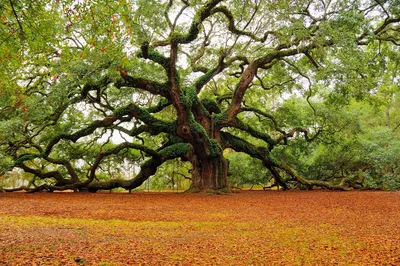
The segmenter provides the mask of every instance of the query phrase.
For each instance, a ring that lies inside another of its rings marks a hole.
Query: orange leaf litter
[[[223,195],[156,193],[99,193],[95,194],[85,193],[0,193],[0,265],[400,265],[400,192],[372,192],[288,191],[250,191]]]

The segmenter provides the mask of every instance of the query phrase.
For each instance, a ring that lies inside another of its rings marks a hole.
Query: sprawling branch
[[[141,167],[140,172],[133,178],[128,180],[118,179],[113,179],[108,181],[98,182],[94,182],[90,183],[87,187],[89,191],[94,192],[98,190],[109,190],[120,187],[129,190],[136,188],[143,184],[149,177],[155,174],[157,169],[163,162],[160,157],[153,157],[145,162]]]
[[[275,118],[271,115],[264,112],[258,109],[250,107],[245,107],[241,108],[241,112],[247,111],[262,115],[263,116],[269,119],[273,122],[275,130],[281,133],[281,134],[278,139],[274,140],[273,140],[267,135],[268,137],[266,138],[265,133],[259,132],[253,129],[252,130],[253,133],[249,132],[251,135],[257,138],[260,138],[260,133],[261,135],[262,139],[266,139],[268,143],[272,145],[275,145],[279,143],[283,140],[285,144],[287,143],[287,139],[290,138],[294,137],[296,133],[302,133],[307,142],[310,142],[314,140],[321,134],[322,130],[320,129],[311,137],[310,138],[308,130],[304,128],[296,127],[292,129],[287,133],[279,127],[277,122]],[[246,131],[245,129],[241,129]]]
[[[240,35],[246,36],[256,41],[264,43],[270,35],[276,35],[276,32],[272,31],[269,31],[265,32],[263,37],[259,37],[254,34],[254,33],[238,29],[235,25],[235,22],[232,14],[227,7],[223,6],[219,6],[212,9],[212,14],[221,13],[225,15],[225,16],[228,20],[228,30],[235,34]]]
[[[167,74],[169,76],[171,65],[173,58],[169,58],[165,56],[159,52],[152,46],[147,42],[145,42],[141,45],[141,49],[140,51],[137,55],[137,57],[141,58],[148,59],[158,64],[163,67]]]
[[[101,128],[110,128],[114,126],[114,122],[122,118],[127,115],[130,119],[135,118],[140,120],[151,127],[151,128],[157,132],[171,132],[175,127],[171,123],[165,122],[155,118],[146,110],[137,106],[134,104],[130,104],[130,105],[114,110],[114,115],[109,116],[101,120],[97,120],[93,122],[86,127],[72,134],[61,134],[53,138],[49,143],[44,151],[43,156],[48,156],[51,152],[52,148],[61,140],[68,140],[74,142],[83,137],[92,134],[96,129]]]
[[[249,62],[247,58],[243,56],[236,56],[232,57],[225,61],[224,62],[225,56],[224,51],[221,50],[218,62],[218,64],[215,68],[211,69],[207,69],[206,73],[196,80],[194,85],[196,89],[197,93],[199,93],[203,87],[205,85],[214,77],[220,73],[225,69],[227,68],[235,62],[237,61],[241,61],[245,64],[248,64]]]
[[[241,107],[241,112],[253,112],[253,113],[261,115],[269,119],[273,122],[274,128],[277,131],[283,134],[286,134],[286,132],[281,129],[278,125],[278,123],[276,119],[272,115],[262,111],[256,108],[250,107],[243,107],[242,109]]]
[[[387,17],[381,25],[376,28],[373,32],[372,36],[377,36],[377,39],[380,39],[384,41],[390,41],[397,45],[395,39],[391,37],[390,38],[386,38],[382,37],[382,36],[388,28],[389,26],[394,24],[400,22],[400,18],[393,18]],[[370,35],[372,35],[367,31],[360,35],[360,36],[357,40],[357,44],[360,45],[366,45],[372,41],[370,40],[366,40],[364,39]]]
[[[176,130],[176,123],[166,122],[158,119],[151,115],[149,111],[136,105],[132,103],[124,107],[119,108],[114,111],[116,117],[121,118],[124,116],[128,116],[130,118],[135,118],[142,121],[154,131],[159,133],[163,132],[170,133],[175,133],[174,130]]]
[[[348,186],[348,182],[347,178],[343,178],[341,183],[337,185],[329,183],[329,182],[317,180],[312,180],[302,177],[298,174],[297,174],[295,170],[285,163],[283,162],[282,162],[275,166],[283,170],[287,173],[295,180],[301,184],[306,186],[310,188],[314,187],[313,186],[325,188],[332,190],[352,190],[353,188]]]
[[[212,10],[216,5],[222,1],[223,0],[210,0],[210,1],[206,3],[203,7],[199,9],[195,15],[193,20],[190,26],[189,30],[187,34],[178,34],[176,33],[171,36],[172,40],[182,44],[186,44],[191,42],[196,39],[199,33],[201,25],[202,22],[211,15],[212,15]]]
[[[171,102],[169,100],[163,99],[161,100],[156,104],[158,105],[153,106],[148,108],[148,112],[151,113],[156,113],[161,111],[165,108],[171,105]]]
[[[42,179],[50,178],[54,178],[57,182],[58,181],[65,180],[59,171],[53,171],[45,172],[35,169],[29,167],[25,164],[23,163],[21,163],[17,166],[19,167],[23,170],[28,173],[30,173]]]
[[[246,141],[227,132],[221,132],[222,139],[224,148],[231,148],[238,152],[243,152],[254,158],[256,158],[262,161],[264,166],[268,169],[274,177],[278,184],[285,189],[289,188],[288,187],[284,180],[279,173],[273,166],[274,164],[270,156],[270,152],[267,148],[261,147],[257,147],[249,142]]]
[[[322,131],[321,129],[316,132],[311,138],[309,135],[308,130],[304,128],[297,127],[292,129],[287,133],[285,134],[280,136],[277,141],[278,143],[283,140],[287,141],[285,140],[288,138],[295,137],[293,136],[297,133],[302,133],[304,136],[307,142],[310,142],[316,139]]]
[[[297,47],[295,48],[283,50],[275,50],[268,54],[253,61],[245,70],[242,75],[234,93],[231,104],[227,111],[227,120],[232,121],[237,115],[240,111],[243,98],[246,92],[253,80],[256,75],[259,68],[267,69],[271,68],[274,63],[279,59],[299,54],[303,54],[308,52],[318,47],[323,46],[330,46],[334,44],[332,41],[327,41],[323,44],[311,43],[312,44]]]
[[[243,122],[239,119],[236,119],[236,121],[233,126],[243,131],[248,133],[252,136],[256,138],[260,139],[266,142],[269,146],[271,148],[277,144],[269,135],[263,132],[257,130],[251,126]]]
[[[97,120],[93,122],[86,127],[72,134],[61,134],[53,138],[49,143],[44,151],[44,156],[48,156],[51,152],[52,148],[60,141],[64,139],[65,140],[69,140],[73,142],[75,142],[79,139],[85,136],[92,134],[96,129],[104,127],[108,127],[112,126],[114,122],[118,120],[118,117],[114,115],[115,116],[110,116],[105,118],[102,120]]]
[[[64,179],[58,171],[43,172],[28,167],[22,163],[18,165],[25,171],[31,173],[43,179],[48,178],[54,178],[58,182],[54,185],[45,184],[34,188],[24,187],[13,189],[3,189],[3,191],[10,192],[22,190],[25,190],[29,192],[34,192],[46,190],[52,191],[56,190],[83,189],[87,188],[89,191],[94,192],[98,190],[111,189],[119,187],[131,190],[139,186],[152,175],[156,173],[157,168],[166,161],[184,156],[191,151],[191,145],[184,143],[179,143],[168,146],[157,152],[143,145],[125,142],[116,146],[113,148],[99,153],[95,161],[91,167],[88,179],[84,182],[80,182],[79,180],[72,180]],[[119,179],[101,182],[94,182],[96,176],[96,172],[104,158],[115,155],[125,149],[133,149],[140,150],[152,157],[141,165],[141,171],[133,179],[127,180],[123,180]]]
[[[168,84],[155,82],[156,81],[151,81],[143,78],[133,77],[127,74],[124,70],[120,69],[121,75],[123,77],[123,81],[119,82],[115,84],[117,88],[123,87],[127,87],[138,88],[142,90],[147,91],[151,93],[156,95],[160,95],[164,97],[168,97],[168,92],[169,88]]]
[[[343,179],[341,184],[337,185],[332,184],[328,182],[317,180],[312,180],[302,177],[298,174],[290,166],[283,162],[278,162],[270,157],[268,149],[257,147],[246,141],[231,134],[226,132],[222,132],[223,139],[225,148],[231,148],[237,151],[243,152],[255,158],[259,159],[263,162],[264,166],[268,168],[280,186],[287,190],[288,187],[284,180],[276,169],[280,169],[284,171],[290,175],[297,182],[310,188],[314,187],[313,186],[325,188],[333,190],[351,190],[352,188],[347,185],[348,181],[347,179]]]
[[[85,186],[92,182],[95,179],[96,175],[96,171],[100,164],[102,160],[106,157],[116,154],[125,149],[133,149],[140,150],[146,153],[147,155],[155,157],[160,157],[158,153],[155,151],[143,145],[132,143],[125,142],[125,143],[120,144],[115,147],[112,149],[105,151],[100,152],[97,157],[95,161],[91,167],[88,179],[83,183],[83,186]]]
[[[63,159],[57,159],[48,157],[44,158],[49,162],[51,163],[65,166],[66,170],[67,169],[69,175],[70,175],[72,183],[73,182],[79,182],[79,179],[77,174],[69,160]]]
[[[123,143],[112,149],[101,153],[97,156],[96,160],[91,169],[88,180],[83,184],[88,187],[89,191],[96,191],[100,189],[110,189],[120,187],[127,189],[133,189],[139,186],[152,175],[156,173],[157,168],[166,161],[183,156],[191,151],[191,145],[184,143],[179,143],[171,145],[157,152],[142,145],[130,143]],[[124,149],[134,149],[141,150],[153,157],[141,165],[141,170],[137,176],[130,180],[112,180],[104,182],[93,182],[95,175],[97,169],[104,158],[114,154],[117,154]]]
[[[20,29],[21,35],[24,35],[25,33],[19,17],[14,6],[13,0],[9,0],[14,16],[17,22]]]

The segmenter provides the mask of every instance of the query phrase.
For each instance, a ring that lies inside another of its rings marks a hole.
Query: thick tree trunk
[[[195,155],[191,157],[192,167],[192,183],[189,192],[214,192],[219,191],[224,192],[228,192],[230,191],[227,178],[228,168],[227,160],[221,156],[216,158],[210,159],[200,159]]]

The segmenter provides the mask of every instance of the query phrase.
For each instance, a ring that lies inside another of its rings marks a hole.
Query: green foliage
[[[329,180],[340,184],[341,179],[347,177],[357,183],[360,188],[367,188],[393,190],[399,189],[399,182],[400,178],[399,171],[400,151],[399,135],[390,127],[390,123],[384,122],[380,117],[385,116],[386,108],[377,108],[366,103],[352,101],[349,106],[337,110],[328,112],[329,116],[325,115],[326,121],[334,124],[325,124],[327,132],[333,132],[329,134],[322,134],[318,141],[308,143],[303,139],[297,139],[288,145],[275,148],[271,154],[279,160],[284,161],[294,166],[300,174],[309,179]],[[392,119],[396,119],[398,113],[394,112]],[[301,115],[302,109],[297,112]],[[301,119],[303,123],[308,120]]]
[[[11,156],[0,155],[0,176],[4,174],[8,171],[11,171],[13,169],[14,165],[14,163]]]
[[[257,185],[264,186],[268,181],[269,175],[267,171],[263,166],[260,160],[255,159],[246,154],[242,153],[228,153],[226,157],[229,161],[229,172],[228,177],[230,183],[238,187],[242,187],[244,185]]]
[[[174,160],[170,160],[165,163],[157,169],[157,173],[149,180],[149,185],[147,182],[143,184],[141,188],[145,189],[149,188],[153,190],[180,190],[180,191],[188,189],[190,185],[190,177],[190,173],[189,173],[191,166],[189,162],[182,162],[179,158]]]

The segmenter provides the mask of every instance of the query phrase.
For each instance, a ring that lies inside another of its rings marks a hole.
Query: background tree
[[[362,99],[383,88],[398,88],[398,76],[396,69],[399,41],[400,3],[396,1],[220,1],[134,1],[122,0],[117,2],[33,1],[11,0],[1,5],[1,42],[0,143],[2,172],[18,167],[42,180],[44,184],[28,189],[32,191],[43,190],[88,189],[94,191],[118,187],[133,189],[155,174],[159,166],[171,159],[180,158],[191,163],[191,191],[228,190],[228,164],[222,153],[227,147],[260,160],[284,189],[293,181],[308,187],[318,186],[333,189],[348,189],[352,184],[345,177],[338,183],[303,177],[279,157],[288,143],[299,138],[308,143],[342,130],[343,120],[337,125],[333,106],[340,107],[356,99]],[[124,157],[141,163],[141,169],[133,179],[112,179],[103,182],[97,177],[115,157]],[[296,100],[286,103],[290,94],[304,97],[308,109],[299,107]],[[141,156],[131,156],[131,150],[136,150]],[[389,123],[394,124],[389,112]]]
[[[263,166],[261,161],[253,158],[243,153],[228,153],[226,156],[229,162],[228,182],[233,186],[237,188],[241,188],[246,185],[250,186],[250,190],[255,186],[260,186],[264,187],[268,183],[271,178],[271,176],[267,169]]]

